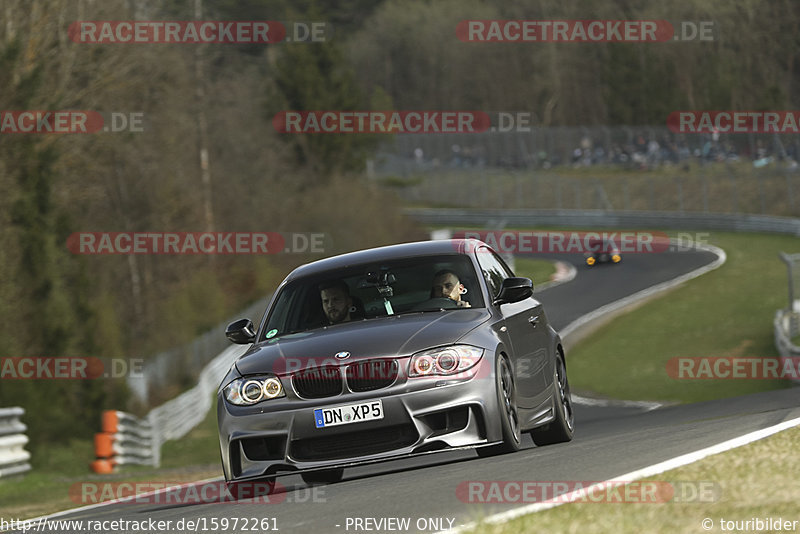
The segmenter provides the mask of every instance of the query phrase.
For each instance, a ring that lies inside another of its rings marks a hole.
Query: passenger
[[[431,298],[448,298],[456,302],[458,307],[471,307],[469,302],[462,299],[462,295],[466,294],[467,290],[460,280],[456,273],[448,269],[444,269],[439,271],[434,275],[431,292]]]
[[[338,280],[334,280],[323,283],[319,287],[321,300],[324,313],[330,324],[334,324],[351,321],[351,312],[354,311],[353,304],[353,300],[349,292],[349,287],[344,281]]]

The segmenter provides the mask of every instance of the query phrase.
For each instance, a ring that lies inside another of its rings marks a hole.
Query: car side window
[[[483,274],[491,293],[492,298],[497,297],[504,279],[512,276],[502,261],[496,255],[493,251],[485,247],[480,247],[478,250],[477,258]]]

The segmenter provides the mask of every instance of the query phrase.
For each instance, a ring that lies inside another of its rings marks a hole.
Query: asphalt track
[[[447,452],[347,469],[343,481],[332,485],[308,487],[298,475],[279,477],[279,493],[253,503],[169,504],[117,503],[61,515],[58,520],[172,520],[171,532],[222,532],[268,532],[259,529],[212,529],[212,519],[239,518],[272,518],[280,532],[292,533],[437,531],[524,504],[486,504],[470,502],[456,491],[468,481],[493,481],[586,482],[613,479],[620,475],[800,416],[800,387],[716,401],[654,409],[576,405],[576,433],[573,442],[537,448],[526,434],[521,452],[481,460],[472,450]],[[559,329],[587,312],[658,283],[663,282],[707,264],[717,257],[708,252],[691,251],[656,254],[627,255],[621,264],[585,267],[580,256],[558,256],[577,265],[579,275],[572,281],[543,291],[536,296],[544,303],[550,322]],[[398,523],[365,522],[366,517],[379,521],[391,518],[407,519],[410,529],[397,529]],[[196,528],[175,529],[179,520],[200,520]],[[704,516],[702,506],[697,508],[698,525]],[[48,528],[49,532],[76,532],[75,528],[59,530]]]

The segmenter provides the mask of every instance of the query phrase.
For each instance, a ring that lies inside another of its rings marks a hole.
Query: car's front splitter
[[[328,398],[321,402],[307,401],[304,408],[234,416],[227,410],[224,399],[219,398],[220,443],[226,479],[240,481],[272,475],[282,471],[308,471],[336,467],[345,467],[415,456],[426,453],[488,445],[501,440],[499,421],[490,414],[498,414],[493,382],[483,378],[450,384],[443,380],[438,387],[399,394],[367,396],[342,396],[340,404],[378,399],[383,403],[384,419],[324,428],[316,428],[313,409],[333,404]],[[376,447],[370,451],[370,442]]]

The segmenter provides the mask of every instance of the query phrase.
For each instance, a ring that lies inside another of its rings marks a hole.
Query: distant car
[[[589,252],[585,252],[585,261],[588,266],[592,266],[598,263],[611,263],[616,264],[620,262],[622,257],[616,244],[611,241],[605,241],[600,238],[594,238],[589,243]]]
[[[472,240],[441,240],[397,245],[344,254],[295,268],[277,289],[257,330],[247,318],[229,324],[225,335],[236,344],[253,344],[228,371],[218,390],[219,437],[224,475],[233,493],[239,483],[264,480],[273,485],[276,473],[299,472],[307,483],[336,482],[342,478],[344,467],[449,449],[475,448],[481,457],[519,450],[522,432],[529,432],[537,446],[572,440],[574,420],[564,351],[560,337],[548,322],[542,305],[532,297],[533,281],[515,276],[500,257],[483,242]],[[349,321],[330,324],[322,307],[320,287],[329,287],[331,279],[348,286],[352,303]],[[443,270],[458,274],[464,306],[448,297],[435,297],[430,284]]]

